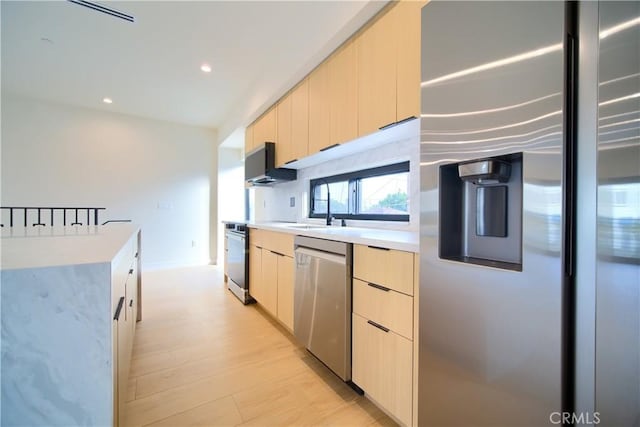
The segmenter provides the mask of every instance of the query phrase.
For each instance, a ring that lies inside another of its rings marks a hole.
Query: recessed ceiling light
[[[212,69],[210,65],[205,63],[206,64],[202,64],[200,68],[203,72],[207,73],[211,72]]]
[[[103,97],[103,102],[107,104],[112,104],[113,102],[111,98],[105,97],[104,99]]]

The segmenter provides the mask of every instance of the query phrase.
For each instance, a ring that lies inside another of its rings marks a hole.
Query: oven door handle
[[[246,236],[239,235],[235,233],[227,233],[227,237],[231,239],[236,240],[242,242],[244,242],[246,238],[244,237]]]

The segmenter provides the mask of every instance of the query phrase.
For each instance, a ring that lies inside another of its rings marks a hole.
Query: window
[[[343,219],[387,220],[396,221],[409,221],[409,199],[408,195],[409,161],[401,163],[311,180],[310,185],[310,218],[325,218],[327,213],[327,189],[330,195],[330,215],[336,218]]]

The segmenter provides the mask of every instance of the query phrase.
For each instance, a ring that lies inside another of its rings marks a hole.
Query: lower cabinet
[[[405,425],[411,425],[412,419],[412,388],[413,342],[384,327],[362,317],[356,314],[352,314],[352,380],[364,390],[366,394],[392,414]]]
[[[352,380],[374,401],[403,425],[412,425],[414,398],[414,317],[415,257],[413,253],[359,245],[354,245],[353,311],[352,316]]]
[[[277,315],[278,293],[278,255],[270,250],[262,248],[262,279],[264,292],[260,295],[260,299],[256,298],[257,301],[272,315]]]
[[[293,331],[294,307],[294,261],[292,257],[283,255],[279,255],[277,262],[277,270],[278,274],[277,281],[277,317],[289,330]]]
[[[114,426],[124,426],[125,411],[124,409],[127,397],[128,381],[136,323],[140,318],[139,306],[141,286],[139,250],[139,236],[137,233],[121,251],[112,273],[112,302],[114,307],[112,336],[113,376]]]
[[[250,240],[249,261],[249,291],[252,297],[268,312],[275,317],[290,330],[293,331],[293,279],[294,273],[293,250],[293,236],[288,234],[252,229],[250,235],[260,246],[253,244]]]

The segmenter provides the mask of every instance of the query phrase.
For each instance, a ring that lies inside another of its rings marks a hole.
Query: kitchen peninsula
[[[111,224],[106,226],[76,227],[10,228],[2,230],[1,250],[1,295],[2,353],[1,425],[118,425],[121,419],[136,321],[141,320],[140,228],[129,224]]]

